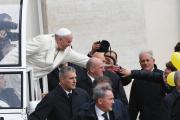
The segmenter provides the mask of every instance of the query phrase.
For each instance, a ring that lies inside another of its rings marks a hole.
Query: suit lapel
[[[93,83],[90,77],[87,75],[87,84],[91,86],[92,87],[93,87]]]

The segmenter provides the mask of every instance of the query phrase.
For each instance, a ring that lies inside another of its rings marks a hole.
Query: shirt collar
[[[62,88],[68,96],[69,92],[70,93],[72,94],[72,90],[70,91],[68,91],[63,88]],[[61,86],[60,82],[59,85]]]
[[[105,112],[100,109],[95,105],[95,109],[97,116],[103,116],[101,115]]]
[[[90,74],[87,73],[88,77],[90,78],[93,83],[95,79],[94,80],[94,76],[93,78]]]
[[[102,120],[100,119],[104,120],[104,117],[101,115],[105,113],[105,112],[101,110],[98,106],[95,105],[95,111],[97,115],[98,119]],[[109,120],[109,117],[110,119],[109,112],[106,112]]]

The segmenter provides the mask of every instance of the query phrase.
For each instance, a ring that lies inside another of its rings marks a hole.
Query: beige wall
[[[47,9],[48,27],[50,33],[55,31],[61,27],[66,27],[72,30],[74,35],[73,48],[77,51],[86,54],[90,51],[92,43],[95,41],[102,40],[104,39],[109,41],[113,50],[117,51],[118,55],[118,63],[129,68],[138,68],[138,53],[143,49],[147,47],[147,42],[145,39],[145,31],[144,16],[142,0],[112,0],[114,1],[106,0],[99,0],[101,1],[93,0],[77,0],[79,1],[71,0],[47,0]]]
[[[27,4],[29,5],[27,5],[26,22],[27,22],[26,25],[26,34],[27,40],[30,40],[34,37],[40,34],[40,27],[39,20],[38,5],[38,0],[29,0]]]
[[[156,62],[160,68],[164,69],[164,64],[171,59],[170,58],[170,57],[176,43],[180,41],[180,1],[178,0],[144,0],[144,9],[145,21],[146,31],[146,35],[145,35],[148,42],[148,48],[152,49],[154,52],[154,56],[156,60]]]
[[[157,65],[162,69],[164,69],[164,65],[170,58],[171,53],[175,44],[179,41],[180,35],[178,34],[180,31],[179,26],[180,22],[180,16],[179,12],[180,8],[180,1],[178,0],[118,0],[111,1],[107,0],[96,1],[82,0],[77,1],[69,0],[46,0],[47,20],[45,19],[47,23],[48,32],[51,33],[55,31],[61,27],[68,27],[73,31],[74,35],[74,39],[73,46],[77,51],[82,52],[86,54],[91,47],[92,42],[96,40],[106,39],[110,41],[113,49],[118,52],[119,65],[120,64],[129,68],[135,68],[139,67],[138,58],[138,53],[142,50],[146,48],[153,50]]]

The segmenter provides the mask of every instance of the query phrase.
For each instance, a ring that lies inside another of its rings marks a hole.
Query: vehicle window
[[[6,73],[4,72],[5,73],[0,73],[0,108],[18,108],[22,107],[22,101],[21,103],[22,99],[22,73],[20,72],[10,72]]]

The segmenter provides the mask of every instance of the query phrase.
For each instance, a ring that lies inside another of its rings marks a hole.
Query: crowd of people
[[[180,72],[173,65],[171,61],[167,62],[165,71],[159,70],[155,62],[152,51],[142,51],[139,55],[139,61],[141,68],[140,70],[130,70],[117,64],[117,53],[110,48],[110,44],[107,40],[97,41],[92,44],[92,48],[87,55],[83,55],[76,52],[71,48],[71,45],[73,38],[72,32],[66,28],[58,29],[55,34],[47,35],[40,35],[27,43],[27,65],[33,68],[34,76],[34,80],[38,83],[40,78],[48,74],[49,93],[45,95],[36,108],[35,111],[30,114],[28,118],[30,120],[108,120],[137,120],[135,119],[144,120],[180,120]],[[168,75],[171,71],[175,71],[174,79],[176,87],[172,87],[168,85],[166,79]],[[123,86],[127,85],[132,82],[129,101],[128,100]],[[179,41],[175,47],[175,52],[180,52],[180,43]]]

